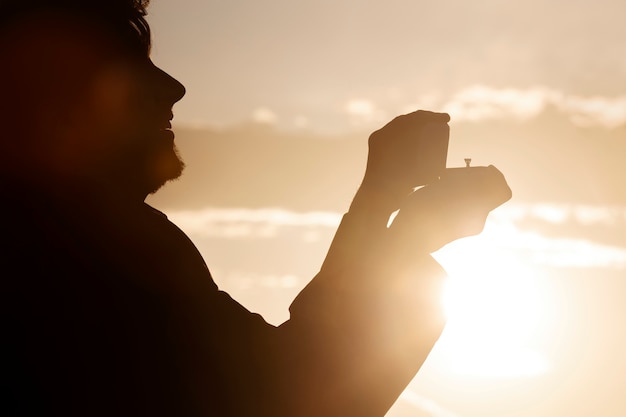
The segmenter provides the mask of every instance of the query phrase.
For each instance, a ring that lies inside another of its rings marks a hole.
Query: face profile
[[[34,173],[67,178],[104,178],[114,186],[128,188],[128,192],[142,198],[160,188],[164,183],[181,175],[184,166],[177,152],[172,131],[173,105],[185,95],[185,88],[181,83],[159,68],[150,59],[149,41],[133,30],[121,31],[96,21],[92,22],[69,15],[41,12],[5,28],[0,43],[8,63],[1,70],[0,82],[7,86],[2,115],[10,121],[10,135],[16,139],[9,144],[17,172],[24,171],[25,166],[31,166]]]
[[[113,178],[119,178],[119,181],[136,181],[136,188],[146,194],[154,192],[167,181],[177,178],[181,175],[184,165],[178,154],[175,144],[175,135],[172,129],[173,112],[172,107],[185,93],[184,87],[176,80],[152,63],[148,57],[138,59],[122,59],[119,64],[99,74],[97,92],[93,101],[100,108],[93,114],[98,118],[103,130],[108,132],[108,138],[103,138],[108,149],[108,167]]]

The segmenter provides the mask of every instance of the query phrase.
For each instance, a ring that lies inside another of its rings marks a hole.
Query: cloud
[[[559,107],[569,114],[572,120],[576,125],[583,126],[604,125],[602,126],[613,127],[626,123],[626,95],[613,98],[608,98],[599,96],[586,98],[577,96],[567,96],[559,103]]]
[[[452,118],[452,122],[480,122],[492,120],[508,120],[525,121],[538,116],[548,108],[553,108],[564,115],[577,127],[588,127],[595,126],[607,128],[613,128],[626,124],[626,95],[608,96],[591,95],[587,96],[568,94],[556,89],[540,86],[525,88],[497,88],[482,84],[474,84],[466,87],[446,96],[438,92],[430,92],[411,98],[409,103],[400,95],[381,94],[380,97],[365,99],[351,99],[346,102],[344,110],[353,126],[364,126],[372,127],[385,122],[390,114],[408,113],[417,109],[428,109],[448,112]]]
[[[344,107],[345,113],[349,116],[351,124],[354,126],[373,125],[383,122],[387,118],[386,113],[371,100],[363,99],[352,99],[347,101]]]
[[[551,204],[536,204],[529,207],[527,216],[538,218],[546,221],[552,223],[562,223],[569,218],[571,214],[569,208],[567,207]]]
[[[261,124],[265,124],[272,125],[276,123],[278,119],[277,115],[273,111],[266,107],[259,107],[253,111],[252,116],[253,121]]]
[[[310,212],[300,213],[278,208],[249,209],[245,208],[207,208],[200,210],[192,210],[178,211],[168,214],[168,217],[173,217],[180,221],[187,222],[192,226],[207,222],[238,222],[267,223],[277,225],[304,226],[317,226],[336,227],[339,223],[341,219],[341,214],[330,212]]]
[[[349,101],[346,105],[346,112],[351,115],[355,116],[366,117],[370,117],[374,114],[375,110],[374,104],[371,101],[362,99],[354,99]]]
[[[188,210],[168,212],[168,217],[189,234],[201,237],[215,237],[231,239],[236,238],[271,238],[276,237],[279,228],[290,227],[303,227],[309,229],[319,228],[334,229],[338,226],[341,220],[341,214],[329,212],[313,212],[299,213],[283,209],[275,208],[256,209],[238,208],[225,209],[219,208],[206,208],[199,210]],[[314,230],[308,230],[302,235],[305,241],[315,241],[317,235]]]
[[[626,207],[612,206],[602,206],[540,203],[538,204],[518,204],[510,207],[503,207],[503,210],[497,212],[496,216],[507,217],[513,217],[519,219],[523,217],[540,219],[553,224],[562,224],[569,220],[582,225],[617,225],[626,221]]]
[[[246,272],[230,272],[221,277],[225,282],[229,282],[231,285],[236,286],[238,290],[246,290],[259,287],[288,289],[301,288],[303,285],[304,280],[296,275],[290,274],[261,274]]]
[[[504,221],[518,221],[530,219],[535,219],[554,224],[574,223],[585,226],[604,225],[617,227],[626,222],[626,207],[616,206],[602,206],[578,204],[532,203],[530,204],[516,203],[509,203],[499,208],[491,214],[491,218],[498,219]]]
[[[581,225],[583,232],[591,233],[601,226],[620,234],[626,223],[626,207],[612,207],[542,204],[508,204],[491,213],[482,235],[458,241],[442,249],[438,254],[442,261],[464,259],[463,253],[489,253],[505,251],[517,257],[521,256],[533,263],[561,267],[581,267],[626,268],[626,247],[595,241],[593,235],[571,236],[567,234],[573,225]],[[299,229],[301,242],[316,242],[332,234],[341,221],[342,214],[331,212],[310,212],[300,213],[278,208],[250,209],[244,208],[205,208],[205,209],[168,212],[168,217],[193,237],[233,239],[269,239],[280,238],[280,234],[288,229]],[[541,227],[528,228],[528,219],[537,219],[546,224],[562,225],[563,236],[547,236]]]
[[[497,89],[481,85],[475,85],[462,90],[455,94],[444,106],[444,110],[452,115],[453,120],[479,121],[486,119],[513,117],[519,119],[526,119],[537,115],[542,111],[546,103],[555,93],[545,89],[537,88],[526,90],[520,90],[511,88],[503,89]]]
[[[563,238],[553,238],[544,236],[538,232],[517,230],[502,244],[508,246],[510,250],[515,251],[524,256],[533,263],[548,266],[574,268],[603,268],[626,269],[626,248],[598,243],[583,239]]]
[[[594,96],[587,97],[567,94],[547,87],[535,87],[526,89],[506,88],[496,88],[483,85],[473,85],[459,91],[442,104],[443,110],[450,113],[453,121],[470,121],[475,122],[493,119],[507,119],[526,120],[537,116],[549,106],[553,106],[566,115],[576,126],[601,126],[611,128],[626,124],[626,95],[612,97]]]
[[[520,237],[527,247],[532,249],[531,259],[535,262],[541,264],[558,267],[573,267],[586,268],[597,267],[622,269],[626,268],[626,249],[607,245],[601,245],[584,240],[574,239],[553,239],[547,240],[536,234],[525,234]]]
[[[598,207],[581,205],[583,206],[575,206],[572,211],[574,216],[579,223],[586,225],[602,224],[615,225],[621,221],[622,223],[626,223],[626,208],[612,207]]]
[[[404,114],[420,109],[449,112],[453,122],[471,122],[476,123],[495,120],[527,121],[540,115],[548,109],[554,109],[577,127],[590,127],[615,128],[626,124],[626,93],[612,95],[585,95],[569,93],[542,85],[526,88],[508,87],[500,88],[482,84],[473,84],[446,94],[439,90],[429,90],[419,94],[396,93],[386,90],[371,92],[368,97],[336,98],[340,104],[338,108],[327,103],[319,107],[310,108],[294,106],[280,106],[283,117],[279,117],[275,109],[264,106],[256,107],[249,116],[252,121],[265,125],[273,125],[283,128],[310,129],[324,131],[342,132],[345,128],[372,129],[380,127],[397,115]],[[210,123],[201,119],[186,118],[185,125],[193,127],[226,127],[236,123],[237,118],[233,118],[231,122]]]
[[[492,212],[481,235],[467,239],[463,239],[445,247],[438,254],[444,263],[454,264],[454,260],[463,259],[465,253],[500,253],[505,252],[517,258],[522,257],[534,264],[560,267],[583,268],[603,268],[626,269],[626,247],[618,243],[612,244],[596,241],[594,232],[601,226],[618,236],[626,226],[626,207],[607,207],[547,204],[508,204]],[[466,259],[469,264],[483,262],[478,258]],[[557,233],[546,225],[558,225]],[[620,242],[619,235],[614,241]],[[546,234],[549,228],[552,235]],[[540,221],[533,224],[532,219]]]

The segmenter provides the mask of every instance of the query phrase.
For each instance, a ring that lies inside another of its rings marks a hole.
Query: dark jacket
[[[350,260],[346,253],[358,253],[349,215],[345,216],[334,243],[337,261],[330,261],[296,299],[290,308],[291,318],[281,326],[272,326],[218,289],[196,247],[166,216],[145,204],[129,204],[73,189],[56,194],[13,184],[3,187],[0,271],[2,275],[2,357],[2,416],[304,416],[383,416],[420,367],[444,326],[436,304],[436,292],[443,272],[428,255],[409,260],[380,255],[379,262]]]

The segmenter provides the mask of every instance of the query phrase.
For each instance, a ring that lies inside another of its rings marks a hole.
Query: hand
[[[439,181],[421,188],[408,196],[389,230],[392,244],[398,250],[434,252],[446,244],[460,238],[478,234],[482,231],[489,212],[511,198],[511,191],[502,173],[493,166],[486,167],[462,168],[447,170]]]
[[[370,200],[389,205],[392,211],[398,208],[397,204],[416,187],[425,184],[424,178],[432,176],[433,161],[445,168],[447,145],[448,122],[450,118],[448,114],[421,110],[397,117],[382,128],[371,135],[369,139],[369,154],[365,176],[359,192],[362,201],[362,195],[371,196]],[[445,137],[429,137],[428,131],[435,131],[445,134]],[[445,143],[440,142],[445,139]]]

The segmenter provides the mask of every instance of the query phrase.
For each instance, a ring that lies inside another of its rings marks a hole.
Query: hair
[[[62,45],[53,44],[58,40],[65,41],[62,36],[73,36],[72,30],[93,29],[88,35],[104,39],[111,35],[111,41],[127,49],[120,52],[139,57],[149,57],[151,41],[149,26],[145,18],[149,0],[0,0],[0,55],[4,60],[0,66],[0,122],[5,127],[0,137],[3,153],[0,157],[0,176],[25,171],[30,175],[39,175],[34,166],[54,157],[47,156],[56,145],[55,128],[66,122],[66,112],[84,87],[90,73],[63,72],[64,65],[71,67],[82,57],[70,55],[75,51]],[[55,58],[58,51],[67,53],[56,62]],[[47,31],[51,29],[55,30],[48,39]],[[61,31],[70,23],[67,33]],[[81,36],[80,32],[75,32],[75,36]]]
[[[150,28],[145,18],[149,0],[6,0],[0,0],[0,33],[7,27],[16,22],[28,20],[30,16],[40,13],[60,13],[80,18],[84,18],[109,28],[113,30],[127,41],[145,53],[149,53],[151,42]]]

